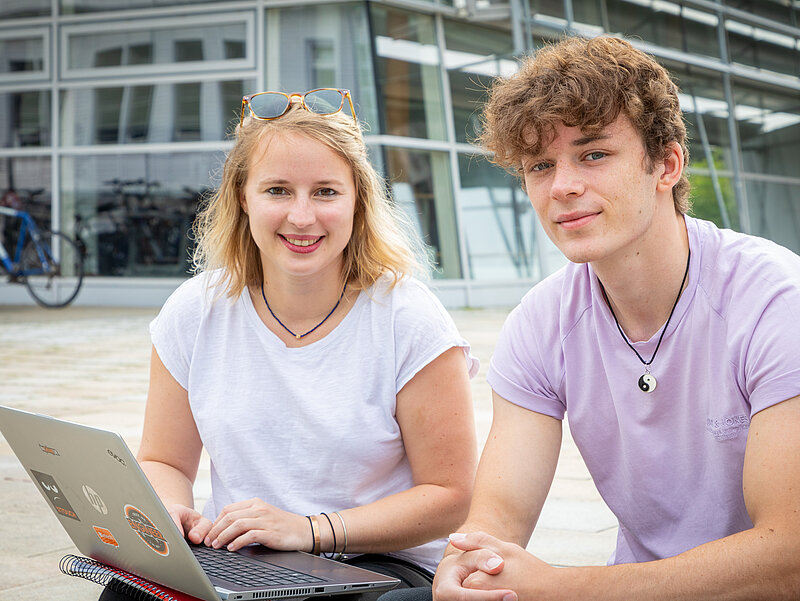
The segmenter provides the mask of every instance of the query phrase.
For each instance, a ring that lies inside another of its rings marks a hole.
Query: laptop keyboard
[[[323,582],[323,579],[262,561],[253,561],[237,553],[232,553],[222,549],[215,549],[201,545],[190,545],[193,553],[206,574],[242,586],[253,587],[283,585],[290,586]]]

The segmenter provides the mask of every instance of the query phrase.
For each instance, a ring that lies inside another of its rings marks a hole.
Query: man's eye
[[[551,166],[551,164],[543,161],[544,162],[539,162],[531,165],[530,169],[528,170],[536,172],[544,170]]]
[[[595,151],[593,152],[592,152],[587,155],[587,159],[592,160],[590,161],[598,160],[605,157],[606,155],[607,154],[601,151]]]

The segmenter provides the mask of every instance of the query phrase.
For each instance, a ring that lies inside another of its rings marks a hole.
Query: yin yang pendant
[[[650,393],[654,391],[657,385],[656,378],[648,371],[639,378],[638,383],[639,388],[644,392]]]

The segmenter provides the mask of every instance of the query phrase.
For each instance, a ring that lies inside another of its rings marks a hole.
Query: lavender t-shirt
[[[525,408],[560,419],[568,412],[571,433],[604,500],[620,521],[617,548],[608,563],[641,562],[672,556],[704,543],[752,527],[742,495],[743,460],[750,421],[755,413],[800,393],[800,257],[769,241],[716,228],[712,223],[686,217],[691,259],[687,286],[678,303],[651,369],[659,384],[651,394],[640,391],[636,383],[644,371],[642,363],[622,339],[589,264],[570,264],[532,289],[506,321],[487,375],[490,387],[502,397]],[[634,345],[642,357],[651,358],[661,332]]]

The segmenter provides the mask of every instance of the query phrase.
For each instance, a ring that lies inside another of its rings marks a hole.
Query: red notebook
[[[139,601],[202,601],[195,597],[159,584],[154,583],[125,571],[83,556],[67,555],[60,560],[59,568],[64,574],[83,578],[103,586],[107,586],[119,592],[124,592]]]

